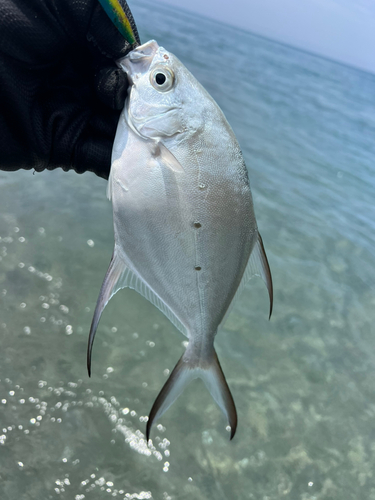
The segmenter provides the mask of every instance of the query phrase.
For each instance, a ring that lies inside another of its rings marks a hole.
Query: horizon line
[[[277,39],[271,37],[242,27],[235,24],[227,23],[200,13],[178,6],[173,5],[162,0],[138,0],[139,3],[145,3],[153,5],[157,3],[164,7],[181,12],[188,16],[202,18],[210,22],[224,26],[228,28],[236,29],[255,37],[261,38],[272,43],[278,44],[299,52],[305,53],[311,56],[320,58],[339,65],[345,67],[359,71],[372,76],[375,76],[375,70],[366,69],[362,67],[339,60],[333,58],[314,51],[296,46],[284,41]]]

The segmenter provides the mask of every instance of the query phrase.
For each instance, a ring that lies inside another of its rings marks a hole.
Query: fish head
[[[125,105],[125,118],[132,130],[145,139],[152,139],[159,140],[185,133],[192,129],[196,130],[199,126],[199,118],[196,113],[191,117],[191,106],[194,90],[194,81],[198,83],[185,67],[174,55],[158,45],[156,41],[152,40],[133,50],[126,56],[116,63],[126,72],[129,82],[128,96]]]

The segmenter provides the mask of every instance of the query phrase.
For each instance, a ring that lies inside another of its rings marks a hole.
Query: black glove
[[[31,169],[38,171],[60,167],[65,170],[74,169],[78,174],[88,170],[108,179],[112,146],[118,119],[126,97],[127,83],[125,74],[113,63],[132,49],[109,19],[97,0],[1,0],[0,5],[0,168],[4,170]],[[139,38],[134,21],[125,0],[120,0],[132,26],[139,43]]]

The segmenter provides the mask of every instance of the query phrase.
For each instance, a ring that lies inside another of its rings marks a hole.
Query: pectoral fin
[[[162,142],[158,141],[154,147],[153,155],[158,162],[161,166],[165,166],[172,170],[173,172],[180,173],[184,172],[184,169],[180,163],[176,158],[171,152]]]

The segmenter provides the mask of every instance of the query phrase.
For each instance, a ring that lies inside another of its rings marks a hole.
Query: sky
[[[163,2],[239,27],[252,32],[326,57],[370,72],[375,73],[375,0],[162,0]]]

